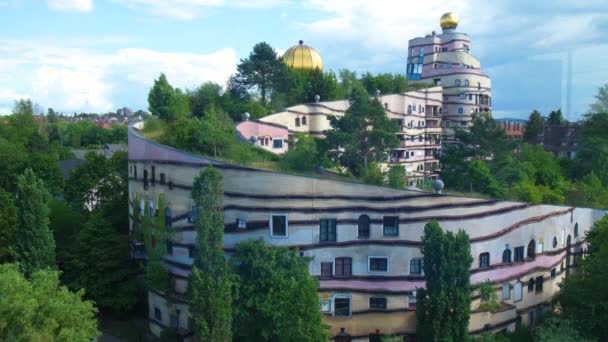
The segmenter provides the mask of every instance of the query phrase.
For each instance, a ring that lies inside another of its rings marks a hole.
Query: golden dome
[[[443,14],[440,19],[440,25],[442,29],[455,29],[459,23],[459,19],[458,15],[452,12],[448,12],[444,14]]]
[[[323,65],[321,57],[319,53],[313,48],[309,46],[303,44],[303,40],[300,40],[298,45],[293,46],[286,51],[283,55],[283,61],[289,66],[297,70],[311,71],[317,68],[322,71]]]

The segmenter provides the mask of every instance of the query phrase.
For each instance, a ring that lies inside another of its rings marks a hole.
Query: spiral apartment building
[[[418,37],[410,40],[408,44],[407,71],[407,78],[411,80],[428,82],[443,88],[443,107],[441,113],[445,128],[456,127],[466,127],[470,124],[473,113],[486,112],[491,111],[491,79],[481,71],[481,63],[471,54],[471,40],[467,34],[456,31],[459,20],[456,14],[450,12],[443,15],[440,20],[441,34],[432,33],[423,37]],[[448,137],[453,137],[453,131],[449,129],[445,131]]]
[[[585,248],[582,239],[586,232],[605,212],[600,210],[477,199],[416,192],[287,174],[232,165],[179,151],[145,139],[132,128],[129,133],[129,181],[131,203],[136,196],[149,199],[132,205],[155,207],[155,200],[162,193],[169,203],[167,224],[171,234],[164,262],[175,282],[177,296],[167,300],[163,291],[149,290],[149,327],[156,336],[166,327],[175,327],[186,340],[192,336],[187,292],[196,235],[191,219],[193,203],[190,194],[194,177],[206,166],[213,165],[223,174],[224,187],[225,251],[229,256],[238,241],[262,238],[270,245],[296,247],[306,256],[315,257],[310,265],[310,274],[319,279],[318,292],[325,323],[331,327],[331,335],[336,336],[342,328],[357,341],[367,341],[368,334],[379,329],[381,333],[402,335],[406,340],[416,334],[416,290],[425,286],[420,249],[424,225],[431,219],[438,220],[444,229],[454,230],[463,229],[470,235],[473,260],[471,272],[472,285],[490,279],[504,305],[497,313],[479,310],[479,294],[473,293],[469,332],[512,330],[518,322],[533,323],[558,289],[558,284],[576,262],[576,256]]]

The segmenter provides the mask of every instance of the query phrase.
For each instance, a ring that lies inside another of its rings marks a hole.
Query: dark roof
[[[59,162],[59,166],[63,174],[64,181],[70,179],[71,173],[74,170],[80,165],[86,162],[84,161],[86,160],[78,159],[68,159],[64,160],[60,160]]]

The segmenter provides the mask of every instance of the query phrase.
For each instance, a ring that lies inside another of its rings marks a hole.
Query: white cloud
[[[93,0],[47,0],[47,3],[50,8],[54,10],[68,12],[88,12],[92,11],[93,7]]]
[[[146,106],[146,95],[155,78],[163,71],[173,85],[182,89],[195,87],[206,81],[212,81],[223,85],[229,76],[235,72],[237,60],[235,50],[228,48],[206,54],[167,53],[148,49],[126,48],[107,53],[101,53],[94,50],[80,49],[42,44],[31,41],[0,41],[0,70],[13,70],[10,74],[0,77],[0,89],[8,89],[0,92],[0,107],[9,106],[16,99],[27,96],[44,107],[52,107],[60,111],[90,111],[101,112],[114,109],[121,104],[140,108]]]
[[[162,0],[114,0],[125,6],[134,10],[147,12],[154,15],[174,18],[180,20],[189,20],[198,17],[207,10],[211,8],[224,7],[247,8],[265,8],[292,3],[288,0],[174,0],[170,1]]]

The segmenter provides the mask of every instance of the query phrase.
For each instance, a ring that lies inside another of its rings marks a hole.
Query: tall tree
[[[207,110],[213,107],[220,108],[222,104],[222,89],[220,85],[216,83],[212,82],[205,82],[195,90],[189,92],[190,102],[190,106],[192,110],[192,115],[196,117],[203,117]]]
[[[350,106],[341,118],[330,117],[330,122],[333,129],[325,132],[328,146],[341,154],[339,158],[342,164],[350,169],[352,173],[358,176],[367,174],[369,164],[385,161],[388,151],[398,145],[398,140],[395,135],[398,128],[386,115],[382,106],[376,98],[371,99],[365,90],[360,84],[356,84],[352,91]]]
[[[0,188],[0,264],[14,261],[14,248],[17,236],[17,211],[14,204],[13,195]]]
[[[562,113],[561,108],[557,110],[551,111],[547,118],[547,124],[552,125],[561,125],[565,123],[565,120]]]
[[[526,124],[523,136],[523,141],[530,143],[535,143],[538,135],[542,129],[544,124],[544,120],[540,112],[535,109],[530,115]]]
[[[604,186],[608,186],[608,136],[606,133],[608,129],[608,112],[601,112],[599,113],[591,113],[586,115],[582,124],[581,131],[581,144],[577,159],[579,166],[579,177],[594,171],[601,180]]]
[[[48,199],[49,195],[42,181],[34,173],[31,169],[26,169],[23,175],[18,176],[18,189],[16,201],[16,205],[18,214],[18,232],[16,248],[17,259],[23,271],[27,274],[32,274],[35,270],[47,268],[55,268],[55,242],[52,233],[49,228],[49,218]]]
[[[608,113],[608,84],[605,84],[598,89],[598,94],[594,97],[596,98],[596,102],[591,105],[591,113]]]
[[[189,287],[191,298],[191,303],[196,335],[203,341],[218,342],[224,342],[232,339],[232,298],[233,280],[223,253],[223,233],[224,229],[223,212],[223,183],[221,174],[214,167],[207,167],[201,171],[194,181],[192,191],[192,197],[195,204],[196,248],[197,253],[195,258]]]
[[[274,247],[266,246],[263,239],[245,241],[238,244],[233,258],[235,270],[238,276],[238,295],[235,299],[235,317],[234,321],[236,338],[240,341],[311,341],[327,341],[328,337],[319,308],[319,300],[317,292],[318,281],[309,274],[308,266],[311,258],[301,258],[297,251]]]
[[[425,226],[422,241],[423,267],[426,281],[426,288],[418,290],[416,315],[417,319],[417,332],[421,341],[468,341],[468,329],[470,313],[470,297],[471,293],[470,278],[470,268],[473,259],[470,254],[470,241],[468,235],[461,229],[456,235],[449,231],[444,232],[436,221],[432,221]]]
[[[254,46],[248,58],[241,60],[237,67],[237,79],[240,84],[249,89],[256,88],[260,93],[262,105],[266,104],[268,95],[274,88],[275,83],[285,67],[280,58],[272,47],[267,42],[260,42]]]
[[[60,286],[58,271],[40,270],[34,272],[29,280],[20,273],[17,266],[12,264],[0,265],[0,318],[0,341],[62,341],[75,342],[95,340],[100,334],[97,328],[96,315],[97,311],[93,302],[83,299],[83,290],[75,293],[69,291],[65,286]]]
[[[306,96],[305,102],[311,102],[315,100],[315,96],[319,95],[321,101],[331,101],[337,99],[338,89],[338,82],[335,74],[331,71],[325,73],[318,69],[316,69],[308,75],[309,81],[305,88]]]
[[[179,115],[185,113],[177,113],[176,110],[182,109],[182,101],[188,101],[182,98],[181,93],[176,95],[176,91],[169,83],[164,73],[161,73],[160,77],[154,81],[154,84],[148,95],[148,106],[151,113],[168,122],[176,119]]]
[[[235,135],[233,123],[230,117],[226,113],[215,107],[210,107],[205,114],[201,122],[204,134],[203,135],[204,146],[210,147],[214,157],[221,156],[221,151],[229,147],[229,145],[235,141]]]
[[[566,278],[560,285],[560,291],[556,300],[559,306],[560,316],[573,323],[574,327],[585,337],[592,338],[598,341],[608,341],[608,282],[608,269],[606,265],[608,261],[608,215],[595,223],[584,239],[589,245],[589,256],[581,260],[577,267],[577,271]]]

